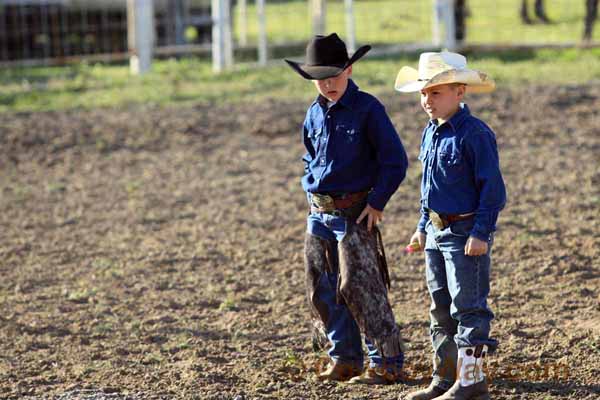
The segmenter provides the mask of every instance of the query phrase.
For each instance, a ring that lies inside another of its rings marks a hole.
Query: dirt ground
[[[279,399],[392,399],[428,382],[431,355],[428,333],[428,301],[422,256],[401,253],[418,219],[420,166],[416,158],[425,114],[418,109],[416,97],[390,94],[384,101],[412,161],[407,178],[387,206],[382,229],[392,276],[391,301],[408,343],[405,383],[378,388],[319,382],[313,377],[324,356],[312,352],[308,334],[308,310],[304,299],[302,249],[307,204],[299,183],[302,150],[299,129],[307,103],[275,101],[226,107],[134,107],[126,109],[12,114],[0,114],[0,398],[57,398],[65,393],[99,392],[114,398]],[[496,130],[509,201],[501,216],[493,255],[491,306],[496,314],[492,332],[502,345],[489,362],[488,375],[493,399],[600,399],[600,85],[506,89],[469,99],[470,108]]]

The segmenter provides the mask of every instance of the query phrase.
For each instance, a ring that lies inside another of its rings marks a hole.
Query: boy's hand
[[[417,230],[411,237],[409,244],[410,243],[418,243],[420,247],[419,251],[424,251],[425,247],[426,239],[426,234],[422,232]]]
[[[369,232],[370,232],[373,226],[378,224],[379,222],[383,220],[383,211],[376,210],[367,204],[356,221],[358,225],[366,217],[368,217],[367,227]]]
[[[478,256],[486,254],[488,251],[488,243],[472,236],[470,236],[467,241],[465,248],[465,255],[472,256]]]

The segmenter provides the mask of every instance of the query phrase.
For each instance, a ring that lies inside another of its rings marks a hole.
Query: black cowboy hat
[[[306,79],[313,80],[319,80],[337,76],[344,70],[367,53],[371,48],[370,44],[360,47],[349,59],[345,43],[340,39],[335,32],[327,36],[317,35],[308,43],[306,50],[306,62],[303,64],[286,59],[285,60],[293,69]]]

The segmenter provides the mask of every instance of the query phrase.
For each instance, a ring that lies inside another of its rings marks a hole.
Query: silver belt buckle
[[[335,210],[334,200],[331,196],[315,193],[311,194],[311,201],[315,207],[321,210],[326,211],[331,211]]]

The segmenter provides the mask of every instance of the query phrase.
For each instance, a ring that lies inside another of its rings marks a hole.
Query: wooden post
[[[268,51],[267,32],[266,25],[265,0],[256,0],[257,15],[258,23],[258,61],[259,65],[263,66],[267,65]]]
[[[128,46],[131,53],[130,60],[130,70],[132,74],[142,74],[150,70],[154,43],[154,10],[152,1],[142,0],[127,0],[127,7],[128,35]]]
[[[212,46],[213,68],[214,72],[220,72],[233,65],[233,51],[231,25],[230,10],[230,0],[212,0],[211,4],[212,14]]]
[[[354,19],[353,4],[353,0],[344,0],[345,10],[346,35],[347,50],[351,54],[356,51],[356,40]]]
[[[313,0],[308,4],[311,4],[312,21],[312,25],[313,35],[324,35],[326,32],[326,0]]]

